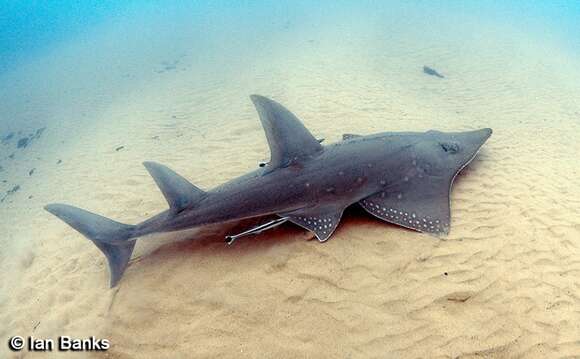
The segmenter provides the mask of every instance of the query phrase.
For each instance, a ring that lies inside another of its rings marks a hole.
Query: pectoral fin
[[[450,206],[449,195],[452,178],[440,177],[424,177],[389,185],[385,190],[359,201],[360,205],[367,211],[380,219],[418,231],[439,235],[443,235],[449,233],[450,219]]]
[[[329,205],[325,206],[318,206],[306,208],[287,213],[279,214],[281,216],[286,218],[293,223],[302,227],[314,233],[320,242],[324,242],[329,239],[339,224],[344,208],[333,205]]]

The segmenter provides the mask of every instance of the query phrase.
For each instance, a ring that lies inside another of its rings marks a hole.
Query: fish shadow
[[[267,221],[269,217],[260,217],[262,218],[244,220],[234,223],[208,226],[202,228],[173,233],[167,233],[156,235],[149,242],[143,241],[139,249],[140,255],[131,261],[129,265],[133,265],[137,262],[155,262],[159,259],[191,256],[192,252],[197,255],[218,257],[241,256],[263,252],[267,251],[274,246],[288,245],[296,241],[305,239],[307,231],[290,223],[286,223],[274,229],[262,233],[241,238],[237,240],[231,245],[226,243],[225,237],[229,234],[239,233]]]
[[[134,265],[137,261],[154,262],[163,258],[172,258],[189,256],[193,253],[204,256],[235,257],[258,254],[268,252],[272,247],[289,246],[299,241],[310,242],[314,245],[323,245],[327,242],[318,243],[313,234],[295,224],[288,222],[277,227],[259,234],[240,238],[230,245],[225,242],[225,235],[239,233],[276,217],[262,217],[258,219],[244,220],[233,224],[225,225],[209,226],[205,228],[175,233],[157,234],[152,241],[144,242],[140,249],[141,255],[131,261],[129,265]],[[404,231],[415,232],[408,229],[382,221],[369,214],[359,205],[352,205],[345,210],[342,221],[336,231],[337,236],[330,239],[334,242],[348,239],[348,235],[344,235],[353,228],[363,225],[384,226],[400,229]]]

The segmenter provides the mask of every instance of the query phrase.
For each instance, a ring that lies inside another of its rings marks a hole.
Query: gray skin
[[[125,225],[69,205],[53,204],[44,207],[50,212],[63,220],[95,243],[108,258],[111,274],[111,288],[117,284],[126,268],[137,238],[153,233],[177,231],[212,224],[263,216],[276,215],[309,230],[322,242],[330,238],[337,226],[345,208],[356,203],[380,219],[415,230],[436,235],[448,234],[450,219],[449,195],[453,180],[459,171],[469,163],[492,133],[491,129],[448,133],[436,131],[420,132],[381,133],[367,136],[345,135],[343,141],[323,147],[292,113],[276,102],[261,96],[253,95],[252,99],[259,113],[271,150],[271,160],[265,166],[206,192],[201,190],[165,166],[147,161],[146,166],[168,201],[170,208],[137,225]]]
[[[266,170],[259,169],[246,176],[237,178],[209,192],[196,207],[174,215],[168,210],[136,226],[134,234],[137,238],[150,233],[176,231],[209,224],[289,212],[313,205],[341,204],[344,208],[376,193],[388,192],[391,186],[402,181],[407,177],[409,181],[419,180],[419,175],[423,174],[427,177],[444,176],[450,173],[454,175],[473,157],[490,133],[485,130],[457,133],[446,133],[435,131],[424,133],[384,133],[352,139],[326,146],[323,151],[303,162],[276,170],[265,175]],[[440,143],[469,143],[462,154],[447,154]]]

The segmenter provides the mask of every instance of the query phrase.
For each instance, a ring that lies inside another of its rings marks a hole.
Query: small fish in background
[[[423,66],[423,72],[428,75],[435,76],[439,78],[446,78],[434,69],[427,66]]]

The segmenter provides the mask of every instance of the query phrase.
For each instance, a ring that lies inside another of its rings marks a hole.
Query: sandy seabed
[[[174,357],[225,358],[580,358],[580,77],[578,57],[553,43],[541,42],[517,29],[472,19],[451,25],[434,18],[439,34],[424,33],[412,26],[413,18],[380,21],[382,13],[361,22],[339,13],[343,21],[277,21],[243,33],[217,35],[213,42],[193,33],[165,51],[155,51],[170,35],[127,31],[143,24],[113,25],[62,45],[3,76],[1,133],[47,127],[44,135],[8,159],[15,143],[2,147],[1,193],[20,183],[21,189],[0,204],[0,339],[0,357],[29,358],[35,354],[9,352],[4,342],[13,335],[55,338],[59,335],[108,338],[113,346],[105,353],[75,355],[120,358]],[[122,222],[136,223],[166,208],[166,203],[140,162],[151,159],[167,165],[202,188],[210,188],[255,168],[258,162],[269,157],[266,141],[248,95],[259,92],[284,104],[301,118],[315,136],[338,142],[342,133],[368,134],[385,131],[463,130],[490,127],[495,131],[474,161],[457,177],[452,192],[452,227],[449,237],[438,239],[381,222],[357,209],[348,210],[335,234],[326,244],[308,241],[306,232],[290,225],[226,246],[222,236],[234,229],[223,227],[155,236],[138,241],[133,260],[118,287],[109,291],[107,261],[91,242],[41,209],[50,202],[71,203]],[[431,65],[447,77],[440,79],[422,74],[422,65]]]

